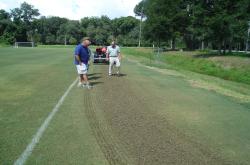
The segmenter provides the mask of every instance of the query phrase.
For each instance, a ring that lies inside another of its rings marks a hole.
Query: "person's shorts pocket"
[[[87,68],[85,64],[81,64],[83,65],[79,65],[79,69],[82,71],[88,70],[87,69]]]
[[[80,65],[76,65],[78,74],[86,74],[87,72],[87,66],[84,64]]]

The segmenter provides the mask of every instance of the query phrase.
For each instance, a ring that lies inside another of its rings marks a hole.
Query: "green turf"
[[[15,159],[19,156],[31,139],[33,135],[55,105],[64,92],[76,77],[75,69],[73,66],[72,54],[73,50],[69,49],[55,49],[23,48],[19,49],[7,48],[1,48],[0,53],[0,92],[1,90],[0,99],[0,130],[1,134],[0,139],[0,160],[1,164],[12,164]]]
[[[141,88],[149,94],[148,101],[153,99],[157,100],[151,105],[156,112],[163,116],[179,129],[187,135],[193,141],[197,142],[197,144],[204,145],[215,151],[216,154],[228,161],[228,164],[246,164],[250,161],[249,157],[250,147],[250,131],[249,133],[250,126],[249,122],[250,108],[245,106],[230,98],[216,93],[212,91],[196,88],[192,88],[187,79],[182,77],[163,74],[163,73],[148,69],[135,67],[131,64],[130,66],[133,70],[133,79],[135,83],[140,84]],[[197,74],[195,78],[198,79]]]
[[[72,49],[76,46],[74,45],[37,45],[38,48],[70,48]]]
[[[153,52],[150,48],[144,49],[146,48],[123,48],[123,50],[126,54],[135,56],[144,57],[148,59],[144,62],[148,65],[164,68],[187,70],[198,73],[214,76],[225,79],[226,80],[230,80],[243,83],[250,85],[250,65],[249,54],[234,54],[236,53],[226,55],[224,56],[213,53],[196,51],[190,52],[163,52],[158,55],[157,52]]]
[[[85,107],[84,102],[79,99],[84,97],[83,89],[82,91],[75,87],[70,93],[57,115],[54,118],[40,142],[37,146],[28,160],[27,164],[33,165],[34,163],[39,164],[57,164],[59,165],[78,164],[105,165],[108,164],[95,139],[89,126],[88,120],[85,113],[84,108]]]
[[[213,153],[230,164],[246,164],[250,162],[249,156],[250,150],[250,131],[249,117],[250,113],[249,100],[242,101],[224,93],[223,90],[228,90],[234,94],[248,96],[250,92],[249,86],[243,84],[222,80],[216,78],[185,71],[180,71],[151,69],[125,58],[122,64],[122,71],[127,74],[124,83],[129,82],[129,88],[136,96],[124,97],[124,102],[129,102],[130,97],[139,99],[150,113],[161,116],[171,125],[183,133],[191,144],[195,144],[198,146],[191,146],[190,152],[199,153],[195,149],[201,146],[209,151],[200,150]],[[23,151],[44,120],[68,87],[76,78],[75,69],[73,65],[72,48],[65,49],[53,48],[23,48],[19,49],[7,48],[0,48],[0,55],[0,133],[0,164],[12,164]],[[74,87],[56,115],[26,163],[29,164],[108,164],[102,149],[96,139],[96,134],[91,130],[95,127],[90,122],[100,122],[98,127],[104,127],[104,110],[101,105],[105,103],[105,95],[103,87],[109,87],[109,80],[102,78],[103,82],[99,82],[96,89],[90,93],[99,99],[95,101],[98,121],[91,121],[86,113],[86,100],[82,100],[89,94]],[[91,66],[91,73],[100,72],[101,68],[106,66]],[[200,83],[207,82],[198,88],[193,86],[190,80]],[[211,86],[219,86],[222,91],[208,90]],[[128,143],[128,155],[134,152],[129,150],[134,147]],[[119,137],[110,127],[105,134],[110,132]],[[147,61],[147,59],[134,58],[139,61]],[[126,96],[126,88],[122,92]],[[146,121],[140,124],[148,125]],[[104,70],[102,77],[107,74]],[[137,103],[136,99],[130,103]],[[127,105],[133,108],[136,105]],[[194,159],[200,160],[197,155]],[[126,141],[124,138],[120,145]],[[107,146],[104,150],[109,151]],[[204,87],[210,84],[209,88]],[[132,134],[137,135],[137,131]],[[136,159],[131,155],[132,159]]]

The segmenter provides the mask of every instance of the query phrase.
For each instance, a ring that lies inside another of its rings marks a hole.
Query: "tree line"
[[[104,45],[109,44],[110,40],[115,39],[119,41],[119,44],[126,46],[133,46],[137,45],[138,41],[139,27],[139,20],[131,16],[112,19],[106,16],[96,17],[85,17],[80,20],[70,20],[66,18],[62,18],[55,16],[46,17],[44,16],[40,16],[39,10],[34,8],[35,7],[25,2],[20,5],[20,8],[15,8],[8,12],[4,10],[0,10],[0,43],[12,44],[16,42],[34,41],[35,43],[46,44],[76,44],[80,41],[83,36],[90,36],[93,40],[94,44],[100,45]]]
[[[184,48],[191,49],[201,49],[208,48],[222,50],[231,50],[233,49],[244,50],[249,40],[248,30],[250,25],[250,0],[239,0],[235,1],[225,0],[144,0],[135,6],[134,12],[139,16],[143,17],[145,21],[143,21],[143,36],[148,40],[158,45],[170,45],[174,50],[177,45]]]
[[[210,49],[226,50],[244,50],[247,44],[250,40],[248,35],[250,23],[250,0],[239,0],[235,1],[223,0],[143,0],[135,6],[134,11],[136,15],[141,17],[141,20],[131,16],[112,19],[106,16],[94,17],[85,17],[79,20],[71,20],[54,16],[48,17],[40,16],[39,10],[25,2],[18,8],[14,8],[8,12],[4,10],[0,10],[0,43],[12,44],[17,41],[33,41],[42,44],[77,44],[83,36],[88,36],[94,39],[94,43],[98,45],[104,45],[108,44],[110,40],[115,39],[122,45],[127,46],[137,46],[139,38],[143,46],[149,46],[170,47],[173,49],[180,48],[193,50],[194,49]]]

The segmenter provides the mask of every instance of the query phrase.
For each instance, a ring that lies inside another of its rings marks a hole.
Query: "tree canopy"
[[[43,44],[77,44],[83,36],[88,36],[94,39],[94,43],[100,45],[107,45],[112,39],[116,39],[121,45],[130,46],[137,46],[140,32],[140,25],[142,25],[142,45],[147,46],[153,44],[160,46],[171,46],[172,49],[178,48],[195,49],[202,49],[207,48],[223,50],[227,49],[231,50],[234,49],[243,50],[246,44],[249,40],[248,33],[250,18],[250,0],[240,0],[236,1],[220,0],[143,0],[134,7],[135,16],[139,16],[141,20],[131,16],[112,19],[106,16],[94,17],[85,17],[79,20],[70,20],[66,18],[62,18],[55,16],[46,17],[40,15],[39,10],[25,2],[21,4],[19,8],[15,8],[8,12],[4,10],[0,10],[0,41],[8,44],[12,44],[16,41],[34,41]]]
[[[6,10],[0,10],[0,42],[4,42],[12,45],[16,41],[33,41],[37,43],[46,44],[78,44],[82,37],[87,36],[91,37],[94,41],[95,44],[101,45],[105,45],[109,44],[112,39],[116,39],[121,45],[136,46],[138,39],[138,30],[139,20],[134,17],[129,16],[127,17],[116,18],[112,20],[106,16],[96,17],[85,17],[80,20],[70,20],[65,18],[61,18],[56,16],[45,17],[40,15],[39,11],[35,7],[25,2],[18,8],[11,9],[9,14]]]
[[[171,41],[173,48],[175,47],[177,40],[185,45],[184,47],[190,49],[204,48],[204,46],[210,47],[221,50],[222,49],[231,49],[240,45],[239,49],[243,47],[247,39],[247,31],[249,27],[250,15],[250,0],[229,1],[227,0],[143,0],[136,6],[134,10],[137,15],[141,15],[141,9],[143,5],[143,13],[147,19],[144,22],[144,35],[147,39],[155,42],[159,45]]]

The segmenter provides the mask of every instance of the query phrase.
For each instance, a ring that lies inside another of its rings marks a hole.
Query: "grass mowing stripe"
[[[32,152],[36,144],[38,143],[44,132],[48,126],[50,122],[59,109],[59,108],[62,104],[64,100],[70,91],[77,82],[78,80],[77,78],[69,87],[60,99],[56,105],[45,120],[34,136],[29,144],[20,156],[15,162],[14,165],[23,165]]]

